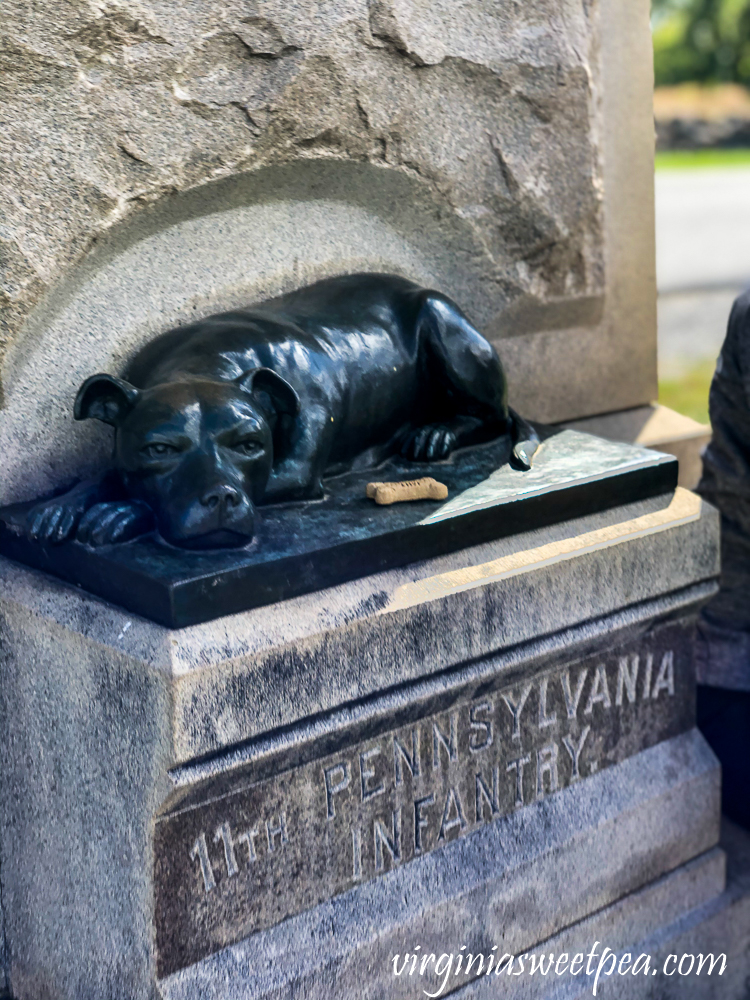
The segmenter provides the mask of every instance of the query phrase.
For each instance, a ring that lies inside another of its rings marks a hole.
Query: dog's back
[[[416,321],[425,293],[418,285],[399,277],[380,274],[359,274],[333,277],[243,310],[235,310],[168,331],[146,345],[130,363],[125,377],[140,389],[189,375],[231,380],[250,368],[260,366],[275,369],[300,390],[306,385],[330,376],[332,371],[353,390],[358,375],[375,372],[406,375],[405,369],[414,368],[417,360]]]

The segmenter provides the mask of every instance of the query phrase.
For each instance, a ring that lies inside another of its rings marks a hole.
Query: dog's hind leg
[[[321,498],[324,492],[322,483],[334,430],[332,417],[323,406],[317,405],[304,408],[296,421],[292,439],[289,443],[288,449],[279,461],[275,461],[264,495],[264,502],[268,503]]]
[[[513,421],[508,409],[506,376],[496,351],[450,299],[435,292],[427,292],[417,319],[421,366],[430,381],[430,423],[416,429],[407,437],[402,451],[405,456],[417,461],[428,461],[447,457],[454,448],[489,440],[513,428]],[[431,389],[434,382],[437,394]]]

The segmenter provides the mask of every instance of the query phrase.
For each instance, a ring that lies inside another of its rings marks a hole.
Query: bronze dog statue
[[[130,363],[123,379],[100,373],[84,381],[75,400],[75,419],[97,418],[115,427],[114,468],[98,483],[83,483],[32,508],[26,525],[31,538],[54,544],[73,537],[92,545],[126,541],[155,527],[166,541],[179,546],[206,548],[245,545],[253,536],[256,505],[321,497],[324,477],[350,470],[371,468],[398,452],[416,463],[445,460],[454,449],[510,434],[514,465],[527,469],[538,441],[532,429],[508,410],[506,378],[496,351],[449,298],[396,276],[359,274],[328,279],[246,309],[221,314],[166,332],[145,346]]]

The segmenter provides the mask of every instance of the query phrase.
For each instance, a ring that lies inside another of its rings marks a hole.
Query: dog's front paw
[[[412,432],[406,441],[402,449],[402,455],[413,461],[426,462],[446,459],[456,447],[457,442],[454,433],[447,427],[440,425],[428,425]]]
[[[154,526],[154,517],[149,507],[137,501],[117,501],[119,502],[100,503],[90,508],[81,519],[77,533],[77,539],[86,544],[93,546],[125,542],[152,530]]]
[[[85,504],[78,499],[67,499],[64,495],[41,503],[33,507],[27,516],[26,529],[30,538],[40,543],[59,544],[74,536],[76,528],[85,510]]]

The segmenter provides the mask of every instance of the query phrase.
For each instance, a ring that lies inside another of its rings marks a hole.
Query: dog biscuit
[[[430,477],[426,477],[416,480],[393,482],[373,482],[368,484],[366,490],[367,496],[381,506],[399,502],[425,499],[444,500],[448,497],[448,488],[443,484]]]

